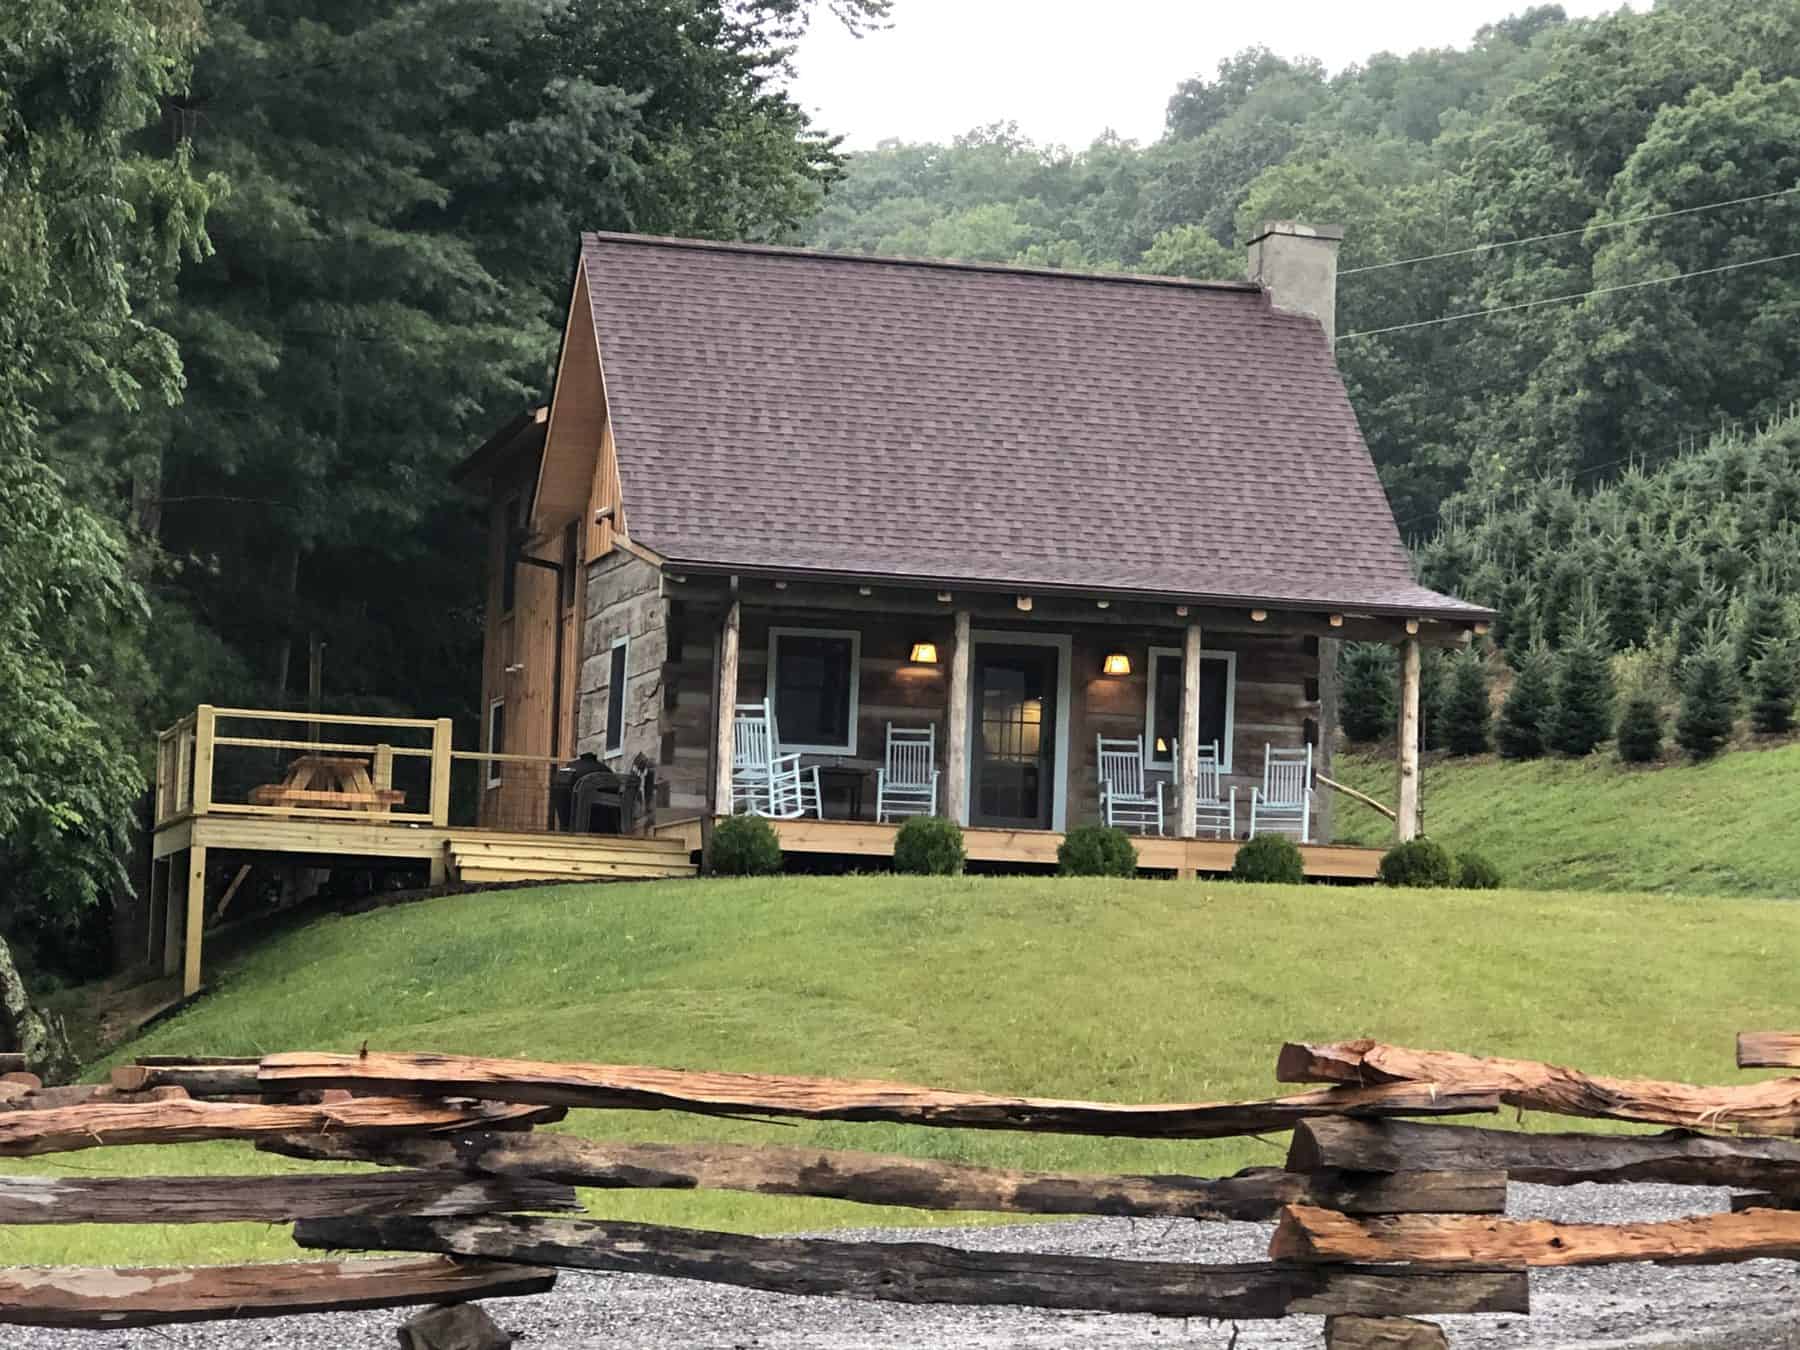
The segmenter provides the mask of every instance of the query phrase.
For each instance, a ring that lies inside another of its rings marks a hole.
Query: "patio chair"
[[[802,770],[800,753],[780,754],[773,715],[768,699],[758,703],[737,705],[733,721],[732,812],[754,814],[783,819],[797,819],[811,809],[816,816],[820,808],[817,768]]]
[[[877,821],[884,822],[904,816],[936,814],[939,773],[935,763],[935,724],[920,728],[896,727],[891,722],[886,725],[885,763],[877,772]]]
[[[1105,824],[1140,833],[1164,834],[1164,783],[1148,783],[1145,773],[1142,736],[1131,738],[1109,738],[1097,736],[1097,765],[1101,814]]]
[[[1263,785],[1252,788],[1250,832],[1252,839],[1260,832],[1292,834],[1300,843],[1310,842],[1310,792],[1312,780],[1312,746],[1282,750],[1266,745]]]
[[[1222,788],[1219,741],[1200,746],[1197,765],[1196,834],[1210,831],[1215,838],[1235,838],[1236,787]],[[1172,747],[1175,767],[1173,781],[1178,793],[1182,764],[1178,741]]]

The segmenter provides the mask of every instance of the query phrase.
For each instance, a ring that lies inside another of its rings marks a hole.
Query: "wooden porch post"
[[[947,780],[946,816],[958,824],[967,826],[969,818],[969,721],[971,662],[971,616],[968,610],[956,610],[954,617],[955,626],[950,676],[945,776]]]
[[[1179,833],[1182,838],[1193,839],[1197,832],[1197,798],[1199,753],[1202,631],[1199,623],[1189,623],[1185,631],[1182,670],[1183,676],[1179,744]]]
[[[1421,655],[1420,643],[1416,637],[1408,637],[1400,645],[1400,668],[1401,682],[1397,753],[1398,773],[1396,836],[1398,841],[1403,842],[1417,837],[1419,818],[1419,753],[1420,731]]]
[[[741,614],[741,603],[734,598],[725,614],[721,636],[718,685],[715,694],[716,725],[715,730],[715,776],[713,788],[713,810],[716,815],[730,815],[732,808],[733,746],[734,720],[738,685]]]

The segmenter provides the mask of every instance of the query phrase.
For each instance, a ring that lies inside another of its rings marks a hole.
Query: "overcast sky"
[[[1283,55],[1313,55],[1335,71],[1377,52],[1466,45],[1479,26],[1528,7],[1530,0],[1283,0],[1272,3],[1214,0],[895,0],[892,27],[856,40],[823,11],[797,54],[795,91],[825,130],[845,135],[851,148],[868,148],[883,139],[942,140],[989,122],[1014,119],[1031,139],[1083,147],[1107,128],[1145,143],[1161,134],[1165,106],[1179,81],[1197,73],[1212,74],[1219,60],[1249,45],[1265,45]],[[1619,0],[1562,0],[1571,17],[1620,9]]]

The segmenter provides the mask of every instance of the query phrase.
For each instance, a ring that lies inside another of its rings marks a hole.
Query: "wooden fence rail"
[[[0,1322],[96,1327],[457,1301],[548,1290],[556,1267],[701,1279],[765,1290],[908,1302],[991,1304],[1239,1319],[1322,1312],[1335,1350],[1424,1350],[1445,1340],[1414,1315],[1528,1311],[1528,1266],[1800,1258],[1800,1140],[1738,1136],[1800,1134],[1800,1078],[1722,1088],[1594,1076],[1557,1066],[1359,1042],[1283,1047],[1278,1077],[1327,1086],[1270,1101],[1127,1105],[962,1092],[890,1082],[428,1055],[299,1053],[247,1059],[151,1059],[115,1070],[110,1084],[67,1089],[13,1081],[0,1104],[0,1158],[110,1145],[239,1138],[284,1155],[388,1170],[230,1178],[0,1177],[0,1223],[294,1222],[296,1241],[310,1248],[417,1253],[424,1257],[179,1270],[0,1270]],[[1277,1221],[1267,1262],[1209,1265],[965,1250],[934,1244],[757,1238],[664,1226],[539,1217],[579,1209],[575,1187],[733,1190],[929,1209]],[[600,1141],[530,1132],[571,1106],[1191,1140],[1292,1129],[1287,1165],[1220,1177],[1024,1171],[839,1150]],[[1651,1224],[1573,1225],[1503,1217],[1507,1179],[1554,1184],[1648,1181],[1754,1188],[1730,1213]],[[1656,1136],[1535,1134],[1418,1119],[1496,1110],[1500,1105],[1681,1127]],[[1800,1036],[1767,1032],[1740,1038],[1744,1063],[1791,1064]],[[441,1318],[413,1320],[401,1340],[416,1350],[445,1350]]]

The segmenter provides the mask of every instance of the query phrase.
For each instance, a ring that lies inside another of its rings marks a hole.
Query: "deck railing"
[[[519,830],[550,829],[550,776],[559,759],[455,748],[452,719],[386,717],[203,705],[158,735],[154,819],[158,829],[191,815],[307,818],[406,826],[488,825]]]

